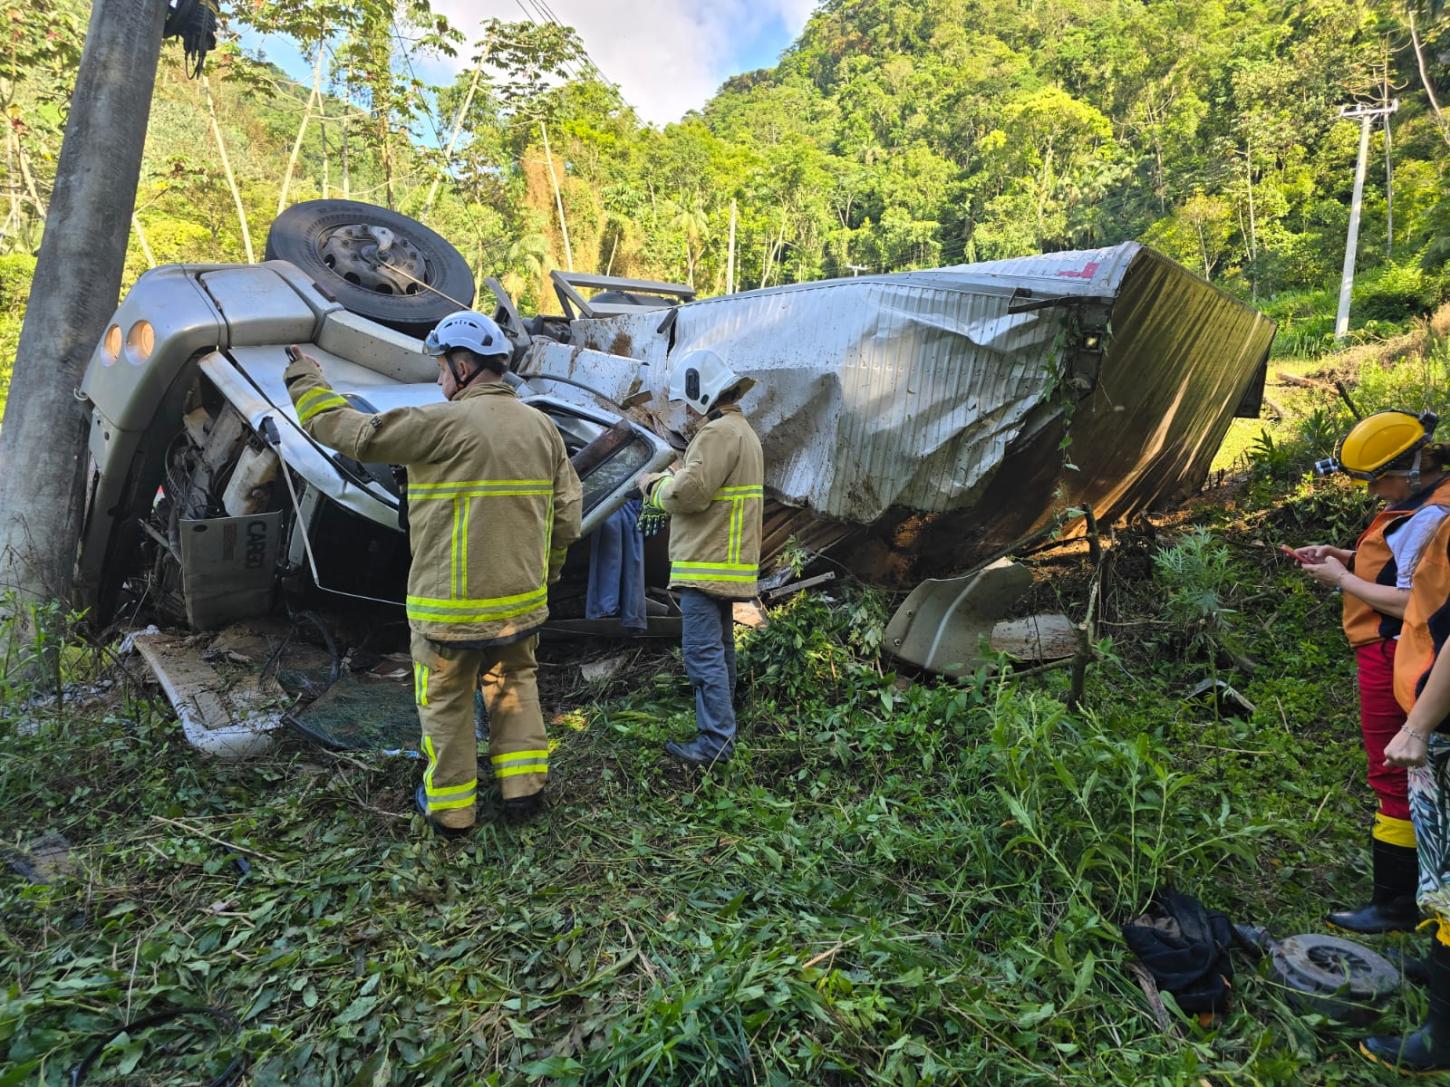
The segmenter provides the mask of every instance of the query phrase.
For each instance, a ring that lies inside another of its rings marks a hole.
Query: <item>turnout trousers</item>
[[[548,777],[548,744],[537,691],[536,634],[506,645],[481,649],[461,648],[435,642],[414,632],[411,640],[416,702],[422,730],[422,752],[427,761],[423,785],[430,817],[447,828],[467,828],[475,823],[478,761],[475,728],[475,693],[481,684],[490,722],[489,757],[504,799],[529,796],[542,790]]]

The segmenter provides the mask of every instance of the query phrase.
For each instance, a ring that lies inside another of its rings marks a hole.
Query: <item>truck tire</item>
[[[420,223],[390,210],[361,202],[329,199],[303,202],[289,207],[273,222],[266,241],[265,258],[289,261],[312,277],[319,287],[353,313],[410,335],[422,337],[443,317],[472,305],[475,294],[472,272],[463,256],[444,238]]]

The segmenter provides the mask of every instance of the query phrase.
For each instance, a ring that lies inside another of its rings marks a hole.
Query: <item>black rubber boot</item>
[[[415,792],[415,805],[426,821],[431,830],[437,835],[446,839],[455,840],[468,836],[472,831],[473,827],[461,828],[449,827],[442,824],[433,818],[428,809],[424,785],[419,785]]]
[[[1421,920],[1415,897],[1418,879],[1416,848],[1388,844],[1378,839],[1372,839],[1373,891],[1371,901],[1358,909],[1332,912],[1327,917],[1329,924],[1340,929],[1365,935],[1414,930]]]
[[[1419,1028],[1402,1036],[1372,1036],[1361,1042],[1360,1051],[1372,1060],[1401,1072],[1416,1073],[1450,1071],[1450,948],[1436,937],[1428,959],[1430,975],[1427,1018]]]
[[[502,805],[505,818],[512,823],[519,823],[528,821],[536,817],[545,810],[544,791],[540,790],[526,796],[510,798],[503,800]]]

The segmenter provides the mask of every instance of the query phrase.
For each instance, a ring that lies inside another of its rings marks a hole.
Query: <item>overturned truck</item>
[[[698,301],[687,286],[554,272],[561,314],[523,316],[495,279],[493,314],[514,344],[510,381],[559,427],[584,482],[586,533],[627,502],[640,475],[664,466],[685,445],[686,417],[665,396],[674,359],[708,346],[757,383],[742,404],[761,436],[767,461],[763,567],[768,571],[792,540],[873,582],[899,588],[966,574],[1087,505],[1104,521],[1179,499],[1199,487],[1234,413],[1256,414],[1274,325],[1257,313],[1149,248],[1130,242],[1110,248],[771,288]],[[431,230],[387,210],[342,200],[295,205],[275,223],[262,265],[159,267],[140,277],[95,350],[80,389],[92,407],[87,505],[78,581],[98,621],[147,609],[199,630],[258,615],[308,595],[349,605],[400,609],[408,555],[394,466],[360,464],[320,445],[302,430],[281,381],[287,343],[301,343],[320,360],[331,385],[363,412],[439,402],[434,366],[417,337],[474,293],[463,258]],[[577,631],[624,633],[584,619],[588,545],[581,544],[550,600],[553,622]],[[678,613],[662,587],[666,566],[655,539],[646,554],[651,629],[667,631]]]

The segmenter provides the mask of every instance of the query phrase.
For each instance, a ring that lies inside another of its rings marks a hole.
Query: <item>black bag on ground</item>
[[[1121,926],[1125,942],[1153,977],[1159,988],[1172,994],[1185,1013],[1222,1012],[1228,1007],[1234,973],[1228,952],[1233,936],[1231,921],[1223,912],[1207,910],[1195,897],[1162,887],[1154,895],[1145,914]]]

